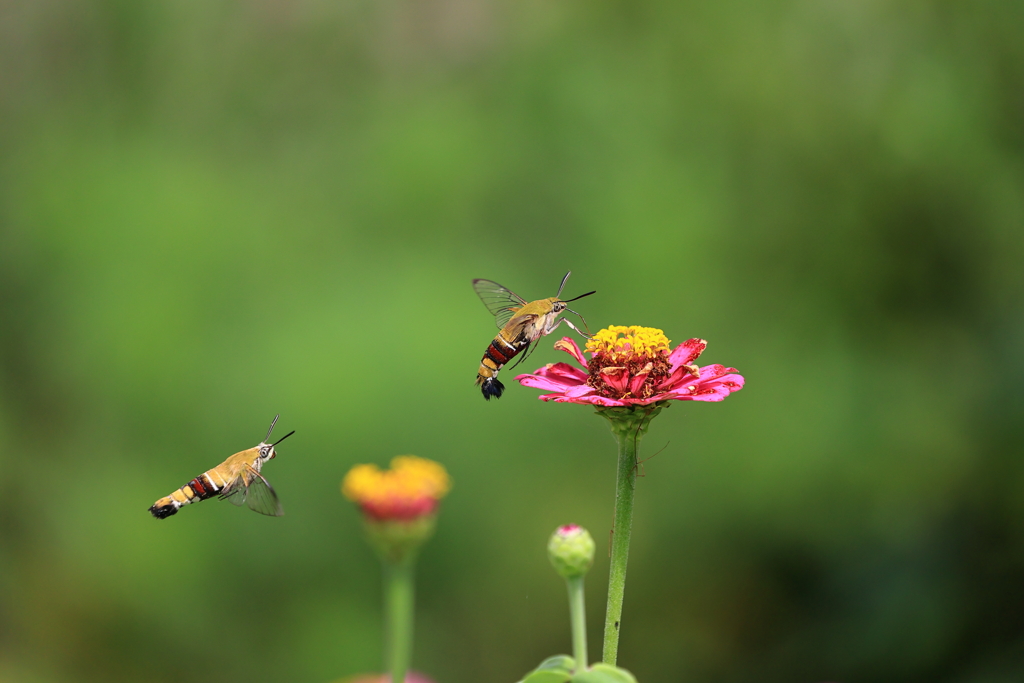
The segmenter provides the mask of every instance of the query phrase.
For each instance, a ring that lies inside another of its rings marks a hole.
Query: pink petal
[[[627,370],[623,368],[617,372],[613,373],[602,372],[601,377],[608,385],[614,393],[626,393],[631,377]]]
[[[586,383],[588,375],[582,371],[564,363],[556,363],[538,369],[535,374],[522,374],[514,378],[523,385],[553,391],[560,391],[564,389]]]
[[[584,368],[588,367],[588,362],[574,340],[570,337],[563,337],[562,339],[555,343],[555,348],[566,352],[573,356]]]
[[[692,396],[691,400],[698,401],[707,401],[716,402],[721,401],[728,397],[734,389],[731,389],[722,384],[717,384],[710,386],[705,385],[698,389],[696,393]]]
[[[584,384],[569,388],[564,391],[565,397],[575,398],[593,394],[595,390],[593,387]]]
[[[539,375],[523,374],[514,379],[524,386],[536,388],[547,391],[564,391],[578,384],[570,383],[557,379],[550,379],[544,376]]]
[[[702,367],[700,370],[700,381],[706,381],[719,378],[731,373],[735,373],[738,371],[734,368],[726,368],[725,366],[718,364],[713,364]]]
[[[730,393],[737,391],[743,388],[745,384],[745,378],[737,373],[733,372],[725,375],[717,380],[728,389]],[[729,368],[730,371],[735,369]]]
[[[548,394],[538,397],[542,400],[553,400],[557,402],[591,402],[583,397],[590,397],[594,392],[593,388],[585,384],[565,388],[561,393]]]
[[[673,369],[679,366],[692,364],[701,354],[707,348],[707,341],[697,338],[692,338],[679,345],[673,350],[669,356],[669,361]]]
[[[612,399],[595,394],[591,394],[577,398],[572,398],[561,396],[552,398],[557,402],[570,402],[574,403],[596,405],[612,407],[615,406],[623,406],[627,404],[622,401]]]
[[[691,374],[689,368],[694,367],[691,365],[680,365],[674,367],[670,376],[661,381],[657,388],[663,391],[671,391],[683,385],[684,383],[696,381],[698,378]]]
[[[666,397],[681,400],[720,401],[743,387],[745,380],[741,375],[735,373],[735,369],[717,365],[702,368],[702,379],[687,382],[682,386],[667,393]],[[703,377],[708,369],[707,378]]]
[[[553,378],[560,378],[567,382],[576,384],[581,383],[585,383],[588,378],[587,373],[566,363],[549,364],[539,369],[533,374]]]
[[[639,373],[633,376],[629,383],[629,393],[635,395],[640,389],[648,378],[649,371]],[[651,365],[649,362],[648,367]]]
[[[630,399],[631,404],[636,405],[646,405],[665,400],[672,397],[666,394],[662,393],[660,394],[656,394],[650,397],[641,399]]]

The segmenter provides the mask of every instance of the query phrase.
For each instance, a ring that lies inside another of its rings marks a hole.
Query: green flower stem
[[[376,520],[369,517],[364,517],[364,526],[369,541],[381,560],[384,570],[385,637],[386,669],[390,672],[393,683],[403,683],[410,664],[413,638],[414,600],[414,568],[419,549],[434,531],[436,518],[433,514],[412,520]]]
[[[392,683],[403,683],[410,665],[413,639],[414,593],[414,573],[415,557],[408,557],[397,562],[384,562],[386,630],[385,634],[387,669],[390,673]]]
[[[602,661],[612,665],[616,663],[630,539],[636,476],[635,446],[632,439],[627,436],[616,434],[619,444],[618,467],[613,532],[612,536],[609,581]]]
[[[573,644],[573,653],[576,664],[576,671],[585,671],[588,665],[587,640],[584,595],[584,577],[581,575],[567,579],[570,608],[570,614]]]
[[[602,661],[610,665],[616,665],[630,539],[639,445],[652,419],[665,405],[653,404],[645,407],[598,409],[598,413],[608,419],[618,446],[618,463],[613,533],[611,543],[609,581]]]

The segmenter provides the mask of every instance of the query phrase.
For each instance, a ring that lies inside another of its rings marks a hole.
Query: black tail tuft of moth
[[[157,506],[155,504],[148,509],[155,518],[162,519],[166,518],[174,514],[178,511],[178,507],[172,504],[166,504],[162,506]]]
[[[503,384],[498,380],[494,378],[487,378],[482,382],[481,387],[482,393],[485,400],[490,400],[491,397],[500,398],[504,390]]]

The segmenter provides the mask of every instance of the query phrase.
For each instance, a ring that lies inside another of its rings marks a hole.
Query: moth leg
[[[564,323],[583,337],[587,339],[591,339],[591,336],[584,333],[577,328],[572,322],[565,318],[561,318],[557,323],[553,325],[547,333],[554,331],[558,326]]]
[[[528,343],[521,353],[519,358],[509,369],[513,369],[525,360],[533,351],[537,345],[534,341],[534,343]]]

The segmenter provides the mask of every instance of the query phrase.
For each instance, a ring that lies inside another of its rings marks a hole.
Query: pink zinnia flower
[[[652,404],[669,400],[720,401],[744,386],[744,379],[735,369],[716,364],[699,367],[694,363],[708,344],[702,339],[690,339],[670,351],[669,340],[659,328],[611,326],[598,332],[586,343],[586,350],[592,354],[589,361],[570,337],[563,337],[554,347],[572,355],[586,370],[581,370],[566,363],[549,364],[532,374],[519,375],[515,379],[523,385],[553,392],[539,396],[540,400],[589,404],[606,407],[623,407]]]

